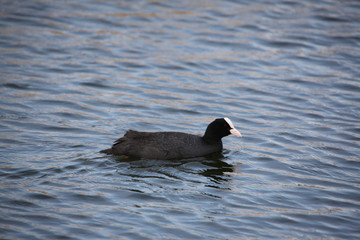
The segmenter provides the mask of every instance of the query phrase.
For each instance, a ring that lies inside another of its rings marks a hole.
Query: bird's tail
[[[107,149],[105,149],[100,151],[100,153],[111,154],[113,154],[113,149],[111,148]]]

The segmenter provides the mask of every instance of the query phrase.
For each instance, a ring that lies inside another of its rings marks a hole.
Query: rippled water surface
[[[360,1],[160,1],[12,1],[0,0],[0,239],[360,239]],[[244,138],[227,137],[223,140],[225,149],[220,153],[198,158],[168,161],[108,156],[99,153],[130,128],[145,131],[180,131],[202,135],[210,120],[227,116],[242,133]]]

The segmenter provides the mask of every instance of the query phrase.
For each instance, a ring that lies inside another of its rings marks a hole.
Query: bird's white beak
[[[238,137],[242,137],[241,133],[237,130],[237,129],[234,128],[230,129],[230,133],[233,135],[237,136]]]

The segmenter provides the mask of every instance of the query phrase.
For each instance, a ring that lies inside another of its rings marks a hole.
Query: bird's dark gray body
[[[153,159],[164,159],[185,158],[189,158],[207,155],[222,150],[222,138],[231,134],[241,137],[241,135],[239,131],[235,129],[229,118],[218,118],[209,124],[203,136],[199,136],[180,132],[140,132],[132,130],[127,131],[125,135],[117,140],[115,142],[111,148],[101,151],[102,153],[120,155],[126,155],[131,157],[135,157]]]
[[[153,159],[162,159],[185,158],[207,155],[222,150],[222,144],[221,140],[210,143],[206,143],[201,136],[178,132],[140,132],[132,130],[129,130],[122,138],[118,139],[110,149],[103,150],[102,152],[110,154],[123,155]]]

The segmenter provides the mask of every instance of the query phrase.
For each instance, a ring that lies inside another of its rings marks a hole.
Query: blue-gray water
[[[0,239],[360,239],[360,1],[311,1],[160,1],[26,1],[0,0]],[[224,138],[224,152],[205,157],[172,161],[138,160],[102,155],[98,151],[108,147],[129,128],[147,131],[180,131],[202,135],[209,121],[226,115],[243,134],[243,138],[230,137]]]

